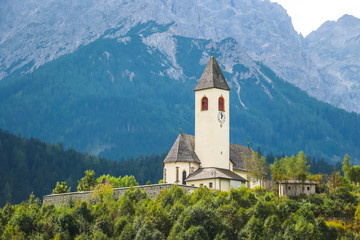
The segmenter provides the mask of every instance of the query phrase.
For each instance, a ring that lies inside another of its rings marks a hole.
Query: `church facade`
[[[163,177],[164,183],[173,183],[198,187],[203,186],[212,189],[228,191],[231,187],[238,188],[245,185],[250,188],[258,184],[247,181],[251,173],[244,168],[244,159],[251,157],[252,151],[249,147],[231,144],[229,135],[230,123],[230,100],[229,95],[230,89],[214,56],[212,56],[194,90],[195,94],[195,136],[180,133],[172,147],[163,162]]]

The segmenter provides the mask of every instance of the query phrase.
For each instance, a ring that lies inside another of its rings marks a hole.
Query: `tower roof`
[[[199,81],[194,90],[195,91],[212,88],[224,89],[225,90],[230,90],[230,89],[214,56],[212,56],[209,61]]]

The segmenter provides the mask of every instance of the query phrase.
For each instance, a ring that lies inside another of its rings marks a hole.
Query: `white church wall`
[[[240,181],[234,180],[230,180],[230,188],[232,187],[236,189],[237,189],[243,186],[247,186],[245,185],[247,184]]]
[[[202,167],[214,167],[226,169],[229,169],[229,147],[230,149],[229,140],[229,91],[213,88],[197,91],[195,93],[195,152],[201,161]],[[225,108],[223,113],[225,114],[225,122],[221,125],[218,120],[218,100],[220,96],[223,96],[225,103]],[[205,95],[208,99],[208,110],[201,111],[201,100]]]
[[[218,182],[217,183],[216,179],[203,179],[201,180],[197,180],[189,181],[188,180],[187,185],[191,186],[200,187],[206,187],[212,189],[218,189],[218,186],[217,188]]]
[[[249,180],[249,182],[248,182],[244,185],[250,189],[252,189],[258,186],[260,186],[260,181],[255,181],[251,180],[251,173],[247,171],[244,171],[234,170],[235,173],[247,180]]]
[[[229,191],[230,189],[230,180],[226,179],[201,179],[203,180],[199,180],[189,181],[188,180],[187,185],[191,186],[200,187],[206,187],[210,189],[212,189],[224,191]]]
[[[163,177],[164,183],[168,183],[183,184],[183,173],[185,170],[186,174],[186,177],[188,177],[190,173],[194,172],[195,171],[199,168],[199,164],[195,163],[185,162],[171,162],[167,163],[164,163]]]
[[[279,185],[279,196],[291,196],[308,195],[314,194],[316,191],[316,185],[314,184],[300,184],[302,183],[296,184],[292,184],[282,183],[280,184]]]
[[[219,179],[219,186],[220,186],[219,190],[224,191],[229,191],[230,189],[230,180],[226,179]]]

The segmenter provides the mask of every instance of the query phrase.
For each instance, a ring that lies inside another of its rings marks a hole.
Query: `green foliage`
[[[271,166],[272,180],[276,182],[281,181],[292,180],[296,180],[305,181],[309,175],[310,166],[307,163],[306,156],[301,150],[297,156],[294,155],[290,157],[284,157],[279,160],[275,159],[274,163]]]
[[[133,240],[135,237],[136,232],[131,223],[128,223],[124,228],[120,235],[120,240]]]
[[[342,170],[344,174],[344,177],[347,179],[349,179],[350,163],[350,157],[347,153],[344,157],[343,161]]]
[[[66,185],[66,181],[62,181],[61,183],[59,182],[56,183],[56,185],[55,189],[53,189],[52,193],[55,194],[66,193],[70,192],[71,188]]]
[[[144,184],[148,180],[155,182],[162,178],[162,162],[166,154],[153,155],[145,157],[141,156],[120,161],[107,160],[86,154],[77,152],[73,149],[64,149],[62,144],[50,145],[43,142],[37,139],[27,139],[7,133],[0,129],[0,207],[5,205],[7,201],[14,203],[18,203],[26,199],[32,191],[37,196],[42,196],[51,193],[59,179],[65,179],[66,185],[72,189],[76,189],[77,185],[77,179],[81,178],[84,171],[88,169],[93,169],[96,173],[106,177],[110,176],[123,176],[119,185],[114,184],[114,186],[133,186],[140,184]]]
[[[230,239],[322,239],[326,240],[339,239],[354,239],[359,236],[360,217],[360,196],[352,192],[351,188],[339,187],[329,194],[324,193],[301,199],[290,199],[286,197],[277,197],[263,188],[261,194],[243,187],[239,189],[232,189],[228,192],[214,191],[204,188],[199,188],[194,192],[187,194],[177,185],[168,190],[164,190],[156,199],[151,199],[140,189],[132,187],[116,200],[112,198],[102,201],[93,202],[89,201],[76,202],[58,207],[51,205],[40,205],[39,200],[33,195],[26,201],[18,205],[6,205],[0,209],[0,239],[144,239]]]
[[[240,232],[239,235],[239,239],[252,239],[250,240],[262,239],[264,238],[263,233],[263,222],[259,219],[257,218],[253,215],[249,220],[245,226]]]
[[[357,184],[360,183],[360,166],[356,165],[354,166],[352,166],[349,170],[347,174],[347,176],[349,180],[350,181]]]
[[[136,235],[136,236],[135,240],[158,240],[165,239],[162,233],[158,230],[150,223],[147,222],[140,228]]]
[[[92,190],[95,186],[96,185],[96,181],[94,177],[95,176],[95,172],[92,170],[86,170],[85,172],[85,176],[80,180],[78,182],[77,191],[88,191]]]
[[[203,226],[191,226],[184,234],[184,235],[183,239],[190,240],[208,240],[212,239],[208,236],[208,234],[206,230]]]
[[[253,151],[251,157],[251,158],[244,157],[244,167],[252,172],[251,176],[253,181],[260,181],[260,185],[263,180],[267,179],[268,173],[269,175],[270,169],[268,164],[266,161],[265,157],[263,157],[261,153]]]
[[[120,176],[117,178],[108,174],[106,175],[104,174],[96,179],[97,184],[101,184],[105,178],[107,180],[109,184],[110,184],[115,188],[128,187],[137,186],[139,185],[134,176],[129,176],[127,175],[123,177]]]

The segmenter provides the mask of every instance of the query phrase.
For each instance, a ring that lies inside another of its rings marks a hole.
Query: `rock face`
[[[342,108],[353,111],[360,112],[360,36],[360,20],[350,15],[345,15],[337,21],[329,21],[323,24],[318,30],[313,32],[305,38],[308,45],[309,53],[314,64],[318,69],[321,80],[321,87],[327,95],[324,100]]]
[[[281,68],[281,63],[298,61],[302,38],[296,34],[286,13],[279,5],[260,0],[224,1],[209,0],[203,1],[160,1],[154,0],[144,1],[140,0],[130,1],[108,1],[102,0],[76,1],[67,3],[57,0],[44,1],[40,0],[27,2],[15,0],[7,3],[0,9],[2,27],[0,34],[1,72],[1,77],[18,68],[32,62],[36,67],[59,56],[73,51],[79,47],[93,41],[110,29],[117,28],[116,36],[122,36],[139,23],[144,23],[152,20],[160,24],[171,24],[170,33],[187,37],[210,39],[217,41],[232,37],[244,45],[254,59],[263,61],[271,67]]]
[[[215,43],[230,37],[236,40],[245,49],[252,59],[262,62],[273,70],[278,76],[308,92],[312,96],[350,111],[360,112],[359,68],[357,61],[359,52],[359,19],[346,15],[337,22],[327,22],[317,31],[312,33],[305,39],[294,30],[290,18],[281,6],[268,0],[241,0],[237,1],[197,0],[150,0],[118,1],[96,0],[78,1],[44,0],[30,0],[25,2],[18,0],[4,0],[0,7],[0,80],[15,72],[21,73],[31,71],[46,63],[71,52],[102,37],[121,38],[141,25],[152,21],[159,25],[168,25],[167,31],[160,34],[156,32],[146,40],[146,44],[157,47],[166,54],[177,70],[176,65],[174,35],[199,39],[212,39]],[[181,76],[181,72],[170,70],[176,80]],[[155,30],[149,27],[150,32]]]

